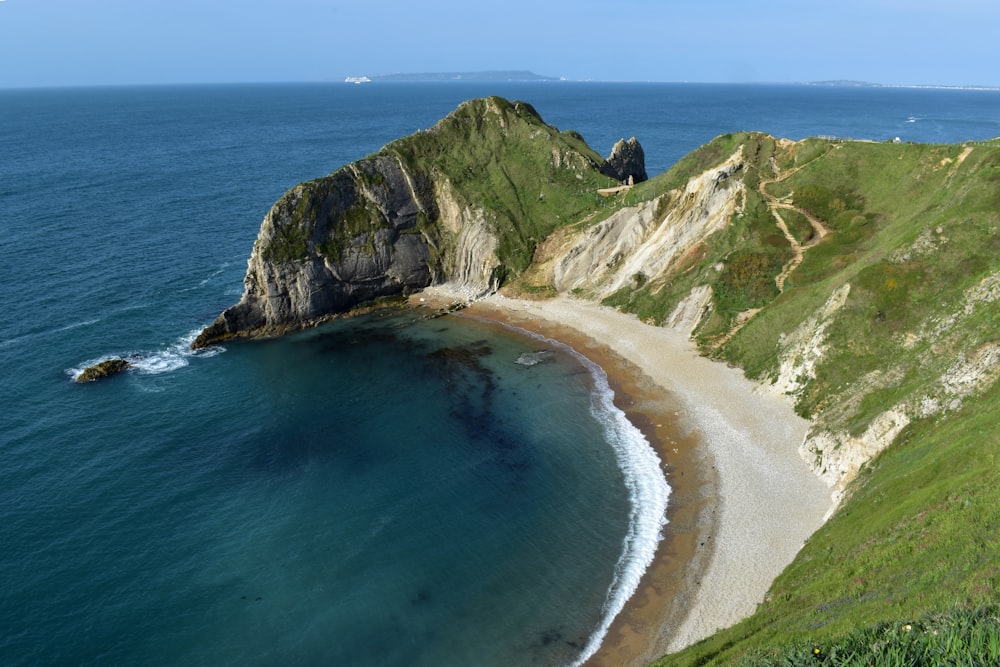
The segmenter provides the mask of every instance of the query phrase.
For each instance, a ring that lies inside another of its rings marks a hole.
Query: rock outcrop
[[[722,163],[690,179],[682,189],[675,190],[637,206],[623,208],[577,236],[558,255],[552,264],[551,284],[561,293],[581,289],[603,299],[639,279],[649,281],[660,279],[675,269],[677,262],[695,246],[726,225],[740,207],[745,187],[742,180],[734,177],[743,169],[744,161],[741,149]]]
[[[91,382],[113,376],[123,372],[131,368],[132,364],[126,360],[121,358],[112,358],[93,365],[85,369],[80,375],[76,377],[75,381],[80,383]]]
[[[250,256],[241,302],[225,311],[198,339],[194,345],[246,333],[273,334],[295,328],[371,300],[410,292],[431,284],[436,268],[431,261],[431,246],[419,228],[419,216],[437,217],[431,184],[386,155],[350,165],[327,178],[298,185],[279,200],[266,215]]]
[[[612,151],[602,167],[602,173],[624,183],[632,184],[648,180],[645,164],[644,151],[635,137],[631,137],[628,141],[620,140],[613,146]]]
[[[391,143],[376,154],[346,166],[328,176],[296,186],[286,193],[265,216],[251,255],[240,302],[224,311],[193,343],[195,349],[234,337],[272,335],[306,326],[380,298],[402,296],[433,284],[448,282],[476,295],[491,291],[529,266],[535,245],[566,220],[586,213],[594,204],[585,194],[607,184],[606,173],[645,178],[642,150],[637,141],[619,142],[608,161],[602,159],[574,132],[561,132],[545,123],[530,105],[496,98],[469,101],[432,128]]]

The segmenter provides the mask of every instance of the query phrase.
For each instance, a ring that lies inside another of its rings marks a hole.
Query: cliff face
[[[991,386],[1000,374],[1000,358],[989,311],[997,295],[995,165],[1000,163],[997,148],[907,146],[813,140],[793,143],[754,133],[726,135],[697,150],[665,174],[644,182],[641,147],[633,140],[618,142],[607,161],[592,151],[579,135],[547,126],[529,104],[491,98],[467,102],[432,128],[388,145],[378,153],[288,191],[267,213],[250,257],[242,298],[201,334],[195,348],[236,336],[272,335],[306,326],[376,299],[403,295],[442,282],[472,297],[490,292],[516,278],[516,287],[538,293],[572,293],[633,312],[651,323],[678,327],[694,335],[704,352],[740,366],[770,391],[790,396],[815,425],[801,452],[840,497],[866,461],[885,449],[915,420],[946,414]],[[608,174],[637,183],[609,201],[595,194],[612,183]],[[941,192],[949,192],[948,207],[940,203]],[[955,312],[936,304],[962,304]]]
[[[675,270],[678,262],[696,246],[729,223],[731,216],[742,208],[744,184],[739,178],[734,178],[744,167],[743,151],[739,149],[721,164],[691,178],[683,187],[641,204],[619,210],[603,221],[591,227],[577,237],[562,250],[552,269],[552,284],[559,293],[582,289],[600,298],[606,298],[621,289],[635,284],[638,275],[643,280],[663,280]]]
[[[379,298],[401,296],[435,283],[448,282],[473,295],[497,289],[508,277],[520,273],[530,262],[536,244],[564,220],[580,215],[594,206],[596,188],[609,185],[607,173],[645,174],[640,146],[634,139],[617,147],[610,160],[603,160],[575,133],[562,133],[543,122],[531,105],[492,98],[467,102],[431,129],[392,143],[374,155],[344,167],[326,177],[298,185],[285,194],[265,216],[248,264],[241,301],[225,311],[194,342],[196,348],[237,336],[273,335],[305,326]]]
[[[421,174],[410,173],[395,159],[380,155],[351,165],[326,178],[298,185],[283,196],[265,216],[250,257],[241,302],[226,310],[196,341],[197,346],[235,335],[269,335],[296,328],[369,300],[419,289],[431,283],[436,268],[431,261],[429,245],[419,229],[419,218],[437,215],[431,185]]]
[[[841,501],[865,464],[893,444],[905,429],[919,420],[941,419],[991,388],[1000,376],[1000,345],[992,328],[1000,292],[995,177],[999,148],[904,146],[858,142],[784,141],[753,133],[721,137],[683,160],[678,173],[656,176],[632,205],[619,197],[613,211],[597,222],[566,227],[544,244],[520,282],[523,289],[577,295],[634,312],[648,322],[693,333],[703,352],[740,366],[761,383],[761,390],[789,397],[815,424],[799,451],[830,488],[835,499]]]

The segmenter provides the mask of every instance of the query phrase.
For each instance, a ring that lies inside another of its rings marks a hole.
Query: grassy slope
[[[943,371],[999,338],[1000,308],[995,301],[964,307],[969,290],[1000,269],[1000,147],[980,144],[959,163],[965,147],[813,142],[774,150],[782,171],[793,175],[766,186],[769,195],[791,196],[797,206],[823,221],[832,233],[808,252],[781,294],[763,298],[764,308],[726,344],[716,345],[733,320],[724,311],[702,325],[698,333],[705,351],[744,368],[751,377],[767,378],[777,374],[781,338],[818,309],[838,286],[851,283],[850,298],[829,329],[827,354],[798,400],[797,409],[827,428],[861,432],[875,416],[898,403],[935,392]],[[923,613],[996,600],[1000,574],[1000,475],[995,458],[1000,451],[1000,389],[994,388],[937,416],[913,421],[890,448],[864,469],[837,514],[811,538],[753,617],[657,664],[688,665],[731,662],[748,651],[798,641],[829,642],[864,624],[914,618]],[[735,219],[729,230],[706,244],[705,263],[731,256],[742,238],[750,248],[762,248],[758,215],[751,222]],[[639,310],[651,300],[632,297],[623,304]],[[689,268],[689,273],[710,276],[705,266]],[[666,313],[642,313],[655,321]],[[796,233],[809,233],[800,219]],[[660,298],[666,307],[674,298]]]
[[[604,303],[636,314],[644,320],[658,325],[696,285],[712,284],[715,295],[715,315],[710,328],[717,333],[726,329],[741,311],[766,304],[778,295],[774,279],[791,256],[791,251],[756,189],[761,178],[770,176],[769,161],[778,148],[773,138],[755,133],[735,133],[721,136],[685,157],[669,171],[635,188],[630,194],[628,203],[649,198],[684,185],[688,179],[727,159],[742,145],[744,153],[749,159],[742,177],[747,184],[747,198],[742,211],[731,224],[704,244],[666,281],[651,281],[637,288],[625,288],[606,299]],[[721,275],[715,268],[718,264],[726,267]],[[667,207],[669,199],[663,198],[660,207]]]
[[[997,467],[1000,439],[995,427],[1000,410],[1000,391],[996,388],[946,418],[913,424],[902,434],[896,444],[873,462],[855,482],[856,490],[836,515],[810,539],[797,558],[774,584],[768,598],[754,616],[674,656],[666,656],[658,665],[697,665],[734,662],[749,652],[777,645],[805,643],[828,647],[858,628],[880,622],[907,623],[928,612],[995,602],[1000,578],[1000,471]]]
[[[379,169],[380,161],[400,161],[407,169],[410,186],[422,191],[417,195],[429,208],[417,216],[417,228],[402,231],[423,231],[445,253],[451,240],[432,216],[430,183],[447,181],[462,205],[481,212],[499,240],[498,254],[507,277],[521,273],[529,265],[536,245],[561,224],[587,216],[602,204],[596,189],[618,184],[598,171],[604,160],[575,132],[561,132],[545,123],[529,104],[492,97],[467,101],[431,128],[389,143],[377,153],[322,178],[302,183],[285,194],[276,206],[287,210],[287,223],[277,226],[271,243],[262,249],[266,259],[279,262],[294,262],[315,253],[336,259],[347,245],[372,245],[374,231],[390,226],[383,210],[357,192],[362,188],[382,192],[388,187]]]
[[[598,172],[603,159],[591,149],[577,133],[559,131],[545,124],[529,104],[493,97],[468,102],[430,129],[387,145],[382,152],[399,156],[411,169],[425,171],[438,178],[445,177],[470,207],[484,211],[499,239],[498,256],[513,276],[521,273],[530,264],[536,245],[557,227],[585,216],[599,206],[598,188],[612,186],[614,181]]]

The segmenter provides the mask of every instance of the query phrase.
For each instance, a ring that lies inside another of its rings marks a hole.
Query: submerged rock
[[[554,356],[554,352],[550,350],[541,350],[534,352],[526,352],[519,355],[515,362],[517,364],[524,366],[533,366],[546,361],[550,359]]]
[[[76,382],[90,382],[106,378],[123,372],[131,368],[132,364],[126,360],[121,358],[112,358],[93,365],[87,368],[76,378]]]

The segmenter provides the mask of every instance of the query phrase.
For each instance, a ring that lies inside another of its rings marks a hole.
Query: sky
[[[995,0],[795,0],[673,0],[575,1],[509,0],[488,3],[469,0],[55,0],[0,0],[0,88],[103,85],[299,81],[342,81],[345,77],[393,73],[522,70],[574,80],[744,83],[849,80],[902,85],[1000,85],[1000,3]]]

